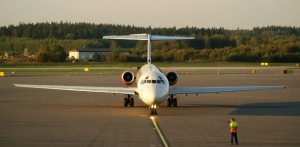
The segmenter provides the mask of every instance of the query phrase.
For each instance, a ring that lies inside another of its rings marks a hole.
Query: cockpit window
[[[148,80],[149,77],[146,77],[144,81],[143,79],[141,82],[141,84],[149,83],[156,84],[162,84],[160,83],[165,84],[165,83],[162,79],[160,80]],[[161,78],[160,76],[159,78]]]

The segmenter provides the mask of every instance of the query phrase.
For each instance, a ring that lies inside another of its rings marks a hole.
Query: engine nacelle
[[[125,71],[125,73],[124,71],[121,77],[122,83],[122,84],[126,86],[132,85],[135,81],[135,77],[133,73],[129,71]]]
[[[171,71],[167,73],[166,76],[169,82],[170,87],[171,86],[176,84],[178,79],[178,77],[176,73],[172,71]]]

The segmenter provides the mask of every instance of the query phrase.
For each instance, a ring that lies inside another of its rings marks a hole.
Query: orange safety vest
[[[237,132],[238,124],[237,122],[231,122],[230,125],[230,132]]]

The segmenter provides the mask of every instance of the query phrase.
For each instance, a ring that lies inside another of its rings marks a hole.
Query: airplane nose
[[[142,95],[141,96],[142,101],[148,105],[150,105],[154,104],[155,100],[155,95],[152,90],[150,91],[149,89],[148,91],[144,91]]]
[[[167,96],[167,92],[163,89],[160,87],[152,87],[154,88],[149,88],[146,92],[145,90],[141,96],[141,98],[144,102],[145,103],[149,105],[155,104],[159,104],[165,101],[165,99]]]
[[[164,102],[164,98],[166,97],[166,93],[163,88],[159,87],[153,87],[153,89],[151,89],[151,94],[149,94],[149,99],[152,100],[152,104],[155,103],[155,104],[159,104],[163,102]]]
[[[156,89],[155,96],[155,100],[156,104],[160,104],[164,102],[166,98],[168,93],[164,88],[158,87]]]

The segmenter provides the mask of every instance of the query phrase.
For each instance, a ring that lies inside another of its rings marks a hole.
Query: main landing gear
[[[170,94],[168,99],[167,100],[167,106],[170,107],[177,107],[177,99],[176,97],[175,99],[173,94]]]
[[[152,104],[154,105],[151,105],[150,110],[151,108],[151,112],[150,115],[157,115],[157,108],[156,104]]]
[[[131,107],[134,107],[134,98],[132,98],[132,95],[128,94],[127,97],[124,98],[124,107],[129,107],[127,106]]]

